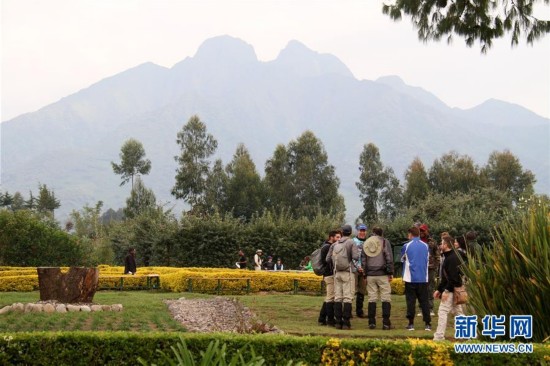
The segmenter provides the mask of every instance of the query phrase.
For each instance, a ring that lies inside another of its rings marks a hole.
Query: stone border
[[[124,309],[122,304],[105,305],[91,304],[67,304],[55,302],[38,302],[36,303],[16,303],[4,307],[0,309],[0,315],[11,312],[30,313],[35,312],[56,313],[79,312],[96,312],[107,311],[120,312]]]

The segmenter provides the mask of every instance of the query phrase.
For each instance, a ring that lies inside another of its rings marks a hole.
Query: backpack
[[[316,275],[322,275],[325,273],[326,269],[326,263],[322,260],[321,255],[322,249],[324,245],[320,247],[320,248],[316,249],[310,256],[311,263],[313,271]]]
[[[333,264],[334,262],[334,267],[336,271],[347,271],[350,267],[350,262],[345,243],[338,242],[332,245],[334,245],[332,256]]]

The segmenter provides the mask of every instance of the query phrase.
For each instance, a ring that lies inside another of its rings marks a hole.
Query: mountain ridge
[[[35,112],[25,114],[2,123],[2,188],[11,192],[36,190],[39,181],[53,188],[62,204],[60,215],[100,200],[105,201],[105,208],[123,206],[129,189],[118,187],[119,179],[111,170],[110,161],[117,161],[122,143],[131,136],[140,140],[153,164],[150,176],[144,178],[145,184],[154,189],[160,201],[174,201],[169,193],[174,181],[176,165],[173,157],[178,154],[176,134],[192,115],[198,114],[219,142],[217,156],[228,164],[238,143],[245,143],[255,161],[258,172],[263,175],[265,162],[279,143],[286,144],[309,128],[322,141],[342,183],[341,188],[350,217],[360,214],[359,196],[355,186],[359,156],[364,144],[372,142],[378,145],[384,165],[393,167],[400,178],[415,156],[419,156],[428,169],[434,159],[451,150],[472,156],[478,164],[484,164],[491,151],[509,148],[521,161],[524,167],[534,171],[538,178],[537,191],[550,193],[549,163],[542,158],[548,149],[550,121],[514,104],[500,101],[489,101],[469,110],[451,109],[430,92],[418,87],[411,87],[395,77],[380,78],[375,81],[356,79],[346,66],[334,56],[316,53],[297,41],[290,41],[274,61],[259,62],[251,45],[232,37],[224,36],[205,41],[193,57],[188,57],[169,68],[148,62],[101,80]],[[492,121],[506,121],[496,132]],[[337,148],[341,139],[346,141],[346,149]],[[229,55],[220,62],[219,54]],[[286,49],[287,55],[279,59]]]

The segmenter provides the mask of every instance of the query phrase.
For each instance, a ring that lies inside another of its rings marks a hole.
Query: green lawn
[[[318,325],[317,321],[323,298],[318,296],[267,294],[260,295],[238,296],[239,300],[254,311],[261,320],[274,325],[288,334],[301,335],[312,335],[358,337],[389,338],[402,338],[411,337],[432,339],[437,325],[437,317],[432,317],[432,332],[424,331],[424,324],[421,317],[415,317],[416,331],[409,331],[405,329],[408,322],[406,318],[406,304],[404,295],[392,295],[392,314],[391,321],[395,328],[389,331],[382,331],[381,306],[378,302],[377,311],[377,328],[373,330],[368,329],[368,319],[355,317],[351,321],[352,329],[348,331],[338,330],[332,327]],[[449,325],[447,335],[453,336],[452,324]]]
[[[94,302],[102,304],[123,304],[124,310],[120,312],[67,313],[63,314],[29,313],[9,313],[0,316],[0,332],[77,330],[88,331],[136,331],[140,332],[159,331],[184,331],[183,327],[171,318],[163,299],[213,297],[209,295],[188,293],[171,293],[151,291],[99,291],[94,298]],[[415,317],[416,331],[409,331],[405,329],[407,322],[405,315],[405,296],[392,295],[392,322],[396,328],[390,331],[381,331],[381,309],[378,305],[377,329],[373,330],[368,329],[368,320],[355,317],[352,320],[352,330],[344,331],[317,324],[317,318],[323,298],[319,296],[296,295],[275,293],[234,296],[257,315],[259,319],[276,327],[288,334],[299,335],[313,335],[349,337],[400,338],[410,337],[421,338],[432,338],[437,324],[437,316],[432,319],[432,332],[424,331],[421,317]],[[0,293],[0,307],[17,302],[35,302],[39,300],[39,292],[12,292],[10,293]],[[449,324],[447,335],[453,336],[452,324]]]

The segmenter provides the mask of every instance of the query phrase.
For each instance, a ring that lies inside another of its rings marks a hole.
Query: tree
[[[479,0],[475,1],[459,0],[454,1],[444,0],[392,0],[390,5],[383,4],[382,12],[394,20],[400,20],[404,14],[410,17],[414,25],[418,30],[418,38],[425,42],[433,40],[437,41],[444,37],[450,42],[454,34],[464,38],[467,45],[472,46],[476,41],[480,42],[481,52],[486,53],[491,46],[493,40],[503,37],[507,33],[511,33],[511,46],[518,45],[520,36],[524,33],[527,43],[531,44],[546,34],[550,32],[550,21],[537,19],[533,14],[533,5],[542,2],[538,0],[517,1],[509,0]],[[548,5],[548,0],[543,1]]]
[[[61,230],[52,220],[46,220],[39,214],[30,210],[18,210],[13,212],[6,210],[0,210],[0,266],[24,266],[28,267],[55,266],[82,266],[88,264],[85,248],[72,236]]]
[[[225,212],[227,199],[226,194],[228,179],[227,175],[224,169],[223,164],[221,159],[217,159],[214,164],[213,167],[206,180],[205,185],[204,203],[201,212],[208,214],[212,214],[216,212]]]
[[[142,144],[138,140],[131,138],[126,141],[121,148],[119,156],[121,160],[120,165],[113,162],[111,163],[114,173],[121,176],[122,180],[120,186],[122,186],[130,181],[133,189],[134,183],[134,176],[138,174],[147,175],[151,169],[151,162],[149,159],[145,159],[145,151]]]
[[[2,207],[11,208],[11,207],[13,203],[13,197],[7,190],[4,194],[0,195],[0,207]]]
[[[206,126],[197,115],[193,115],[177,135],[177,143],[181,150],[180,156],[174,156],[179,165],[175,179],[177,179],[171,193],[178,199],[182,199],[189,203],[192,207],[198,204],[203,200],[206,186],[206,180],[209,174],[209,169],[210,163],[208,159],[217,149],[217,142],[214,137],[206,132]]]
[[[384,173],[386,177],[386,185],[380,194],[380,216],[385,219],[393,219],[396,217],[403,206],[403,190],[399,181],[391,167],[384,168]]]
[[[413,203],[426,197],[430,189],[428,175],[420,158],[416,157],[405,172],[405,183],[404,202],[407,207],[410,207]]]
[[[136,216],[143,212],[156,208],[156,197],[153,191],[147,188],[143,183],[141,178],[137,177],[135,184],[131,191],[130,195],[126,201],[126,206],[124,209],[124,214],[126,218],[131,218]]]
[[[467,192],[474,188],[480,187],[480,174],[479,169],[474,163],[471,157],[465,155],[459,156],[454,150],[449,153],[445,154],[440,158],[435,160],[429,171],[429,180],[431,188],[436,192],[442,193],[461,192]]]
[[[113,263],[114,255],[111,244],[107,235],[106,227],[101,223],[101,213],[103,205],[103,201],[98,201],[94,207],[86,205],[79,211],[73,210],[70,214],[71,221],[66,223],[66,228],[73,227],[74,231],[73,236],[77,238],[81,244],[88,250],[88,261],[93,264],[109,264]]]
[[[20,192],[15,192],[15,193],[13,196],[13,200],[11,206],[12,211],[22,210],[26,208],[26,202]]]
[[[356,185],[360,192],[360,197],[363,203],[363,210],[361,217],[364,222],[371,224],[378,222],[379,218],[379,213],[383,212],[384,215],[395,216],[400,205],[402,193],[398,179],[396,178],[392,168],[384,168],[383,164],[381,161],[378,147],[372,143],[364,145],[359,161],[359,169],[361,173],[359,179]]]
[[[267,190],[267,205],[271,208],[275,208],[290,207],[289,197],[294,196],[293,187],[293,183],[290,178],[292,173],[290,158],[289,153],[284,145],[278,144],[275,149],[272,158],[266,162],[264,183]]]
[[[238,218],[243,218],[248,221],[254,213],[262,210],[263,206],[264,194],[261,179],[251,158],[247,149],[243,144],[239,144],[231,162],[227,165],[226,170],[228,179],[226,187],[226,200],[225,205],[227,210],[233,211],[233,215]]]
[[[25,201],[24,202],[24,208],[29,209],[27,210],[32,210],[36,209],[37,201],[32,192],[33,191],[29,191],[29,199]]]
[[[266,162],[266,174],[265,181],[269,194],[270,205],[275,208],[282,209],[290,209],[294,215],[311,218],[320,213],[327,213],[342,214],[345,209],[342,196],[337,193],[341,181],[336,177],[334,166],[328,164],[328,156],[321,141],[310,131],[306,131],[295,141],[291,141],[286,148],[280,145],[276,149],[272,158]]]
[[[520,197],[524,195],[531,195],[535,192],[533,186],[536,181],[534,174],[528,170],[524,170],[518,158],[512,154],[508,149],[502,152],[495,151],[490,155],[487,163],[482,171],[490,186],[501,191],[510,192],[513,201],[517,203]]]
[[[38,198],[36,202],[36,208],[38,212],[46,213],[50,213],[53,217],[54,210],[60,207],[60,202],[55,196],[53,190],[48,190],[46,184],[39,184],[39,194]]]

